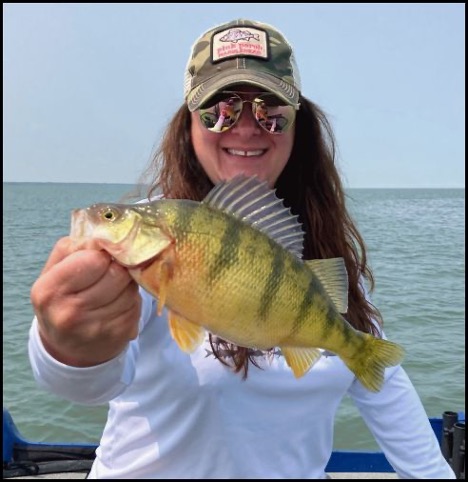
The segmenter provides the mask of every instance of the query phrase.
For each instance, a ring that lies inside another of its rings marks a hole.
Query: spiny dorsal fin
[[[304,233],[296,215],[292,215],[290,209],[285,207],[282,200],[277,197],[274,190],[269,187],[266,181],[261,181],[256,177],[247,177],[243,175],[239,175],[230,180],[218,183],[210,192],[202,202],[220,210],[239,219],[264,233],[302,260],[302,254]]]
[[[332,300],[334,304],[340,313],[346,313],[348,304],[348,279],[346,267],[343,258],[338,258],[308,260],[304,262],[314,273],[320,281]]]

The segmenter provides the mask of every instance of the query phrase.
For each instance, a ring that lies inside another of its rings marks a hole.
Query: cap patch
[[[269,55],[268,48],[268,35],[266,31],[257,28],[249,27],[232,27],[218,32],[212,36],[212,61],[217,62],[232,57],[247,56],[267,59]]]

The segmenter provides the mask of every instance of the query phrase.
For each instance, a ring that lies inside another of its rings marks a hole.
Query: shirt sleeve
[[[454,473],[442,454],[438,440],[431,426],[426,413],[418,395],[407,374],[401,366],[386,369],[384,385],[380,392],[374,393],[364,388],[356,378],[348,392],[356,405],[366,424],[390,463],[400,478],[411,479],[417,478],[424,479],[452,479],[456,478]]]
[[[368,391],[356,378],[347,392],[353,400],[366,424],[391,465],[400,478],[409,479],[417,478],[424,479],[452,479],[456,478],[454,473],[442,454],[439,442],[431,426],[427,414],[417,393],[412,383],[404,369],[400,365],[385,369],[384,385],[378,393]],[[371,298],[362,278],[361,286],[368,302]],[[385,340],[385,335],[374,319],[375,324]]]
[[[139,351],[139,338],[142,330],[150,317],[151,310],[154,310],[154,304],[151,297],[145,291],[142,295],[142,312],[139,323],[139,336],[128,344],[125,350],[115,358],[99,365],[84,368],[65,365],[54,358],[46,351],[39,334],[37,318],[34,318],[29,334],[28,353],[34,377],[38,384],[44,389],[51,392],[60,397],[78,404],[89,405],[98,405],[106,403],[122,393],[133,380]]]

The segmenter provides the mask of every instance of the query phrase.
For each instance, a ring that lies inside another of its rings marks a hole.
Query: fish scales
[[[286,270],[272,270],[272,266],[284,266],[286,257],[291,255],[281,250],[260,232],[248,228],[242,223],[203,205],[199,205],[191,218],[191,227],[193,231],[183,236],[176,232],[172,233],[179,241],[176,247],[178,267],[174,274],[168,291],[166,304],[173,306],[175,311],[183,313],[188,311],[187,300],[181,299],[178,293],[183,289],[202,300],[193,311],[192,318],[203,318],[206,326],[215,329],[229,340],[242,345],[255,343],[257,347],[268,348],[290,333],[291,326],[285,323],[287,310],[292,309],[291,300],[296,294],[292,282],[285,284],[283,280],[287,275]],[[270,336],[268,340],[262,334],[248,328],[266,319],[266,313],[276,314],[269,319]],[[187,209],[182,200],[178,205],[181,210]],[[142,279],[153,279],[152,275],[142,275]],[[239,336],[239,325],[246,329]],[[210,226],[209,231],[205,230],[203,226]],[[223,319],[218,318],[222,309]]]
[[[169,311],[169,328],[174,339],[184,351],[191,352],[201,344],[206,330],[240,346],[263,350],[279,347],[296,377],[303,376],[322,354],[319,349],[336,352],[369,390],[379,391],[385,368],[399,363],[403,355],[403,349],[396,344],[355,330],[341,314],[347,310],[347,276],[343,258],[303,261],[301,255],[303,234],[297,221],[265,184],[256,179],[239,176],[232,180],[217,184],[202,203],[188,200],[164,199],[137,205],[101,204],[73,212],[71,235],[78,247],[92,237],[119,262],[129,268],[129,272],[141,286],[158,298],[158,314],[166,306]]]
[[[167,293],[166,304],[179,313],[190,313],[190,319],[204,319],[204,327],[237,344],[264,349],[280,345],[285,339],[291,346],[300,346],[303,341],[300,334],[306,333],[307,342],[320,342],[321,347],[332,351],[341,340],[339,331],[332,337],[333,321],[338,315],[326,301],[328,297],[311,272],[301,265],[299,260],[258,231],[251,229],[240,221],[202,204],[196,205],[182,200],[173,202],[174,229],[171,234],[178,240],[175,248],[177,261]],[[159,277],[148,268],[140,275],[141,282],[151,290],[151,284]],[[256,329],[263,321],[267,321],[267,332]],[[311,337],[310,326],[317,333],[316,340]],[[299,312],[303,312],[301,320],[293,315]],[[180,296],[181,292],[191,293],[186,297]],[[187,218],[191,224],[180,221]],[[327,338],[334,342],[326,343]],[[199,300],[195,305],[192,300]]]

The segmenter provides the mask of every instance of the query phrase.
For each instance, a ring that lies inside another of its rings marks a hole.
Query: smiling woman
[[[292,127],[295,119],[296,107],[286,103],[275,95],[268,92],[259,93],[257,87],[241,84],[230,86],[238,90],[216,92],[214,96],[206,101],[203,106],[192,113],[191,137],[197,158],[213,184],[228,179],[237,174],[255,175],[269,183],[272,188],[290,158],[294,140],[294,131]],[[284,119],[281,123],[282,129],[272,129],[273,124],[271,120],[267,129],[266,121],[276,118]],[[251,104],[251,109],[243,108],[247,104]],[[215,136],[222,131],[222,136]],[[205,122],[208,115],[208,124]]]
[[[36,316],[30,331],[29,354],[34,374],[40,384],[57,395],[80,404],[109,404],[109,417],[88,478],[327,478],[326,469],[333,448],[333,425],[338,405],[349,394],[396,472],[401,478],[455,478],[443,455],[414,386],[399,363],[402,351],[395,342],[386,340],[381,314],[371,302],[367,286],[373,287],[373,276],[367,261],[366,246],[346,206],[344,189],[336,166],[333,132],[322,110],[303,94],[291,44],[277,28],[264,23],[238,18],[207,30],[194,42],[186,69],[184,102],[170,122],[144,181],[151,184],[149,198],[159,187],[163,200],[145,205],[94,207],[77,216],[73,237],[105,228],[106,251],[85,245],[79,252],[68,237],[58,241],[30,293]],[[137,242],[137,257],[149,250],[152,256],[137,266],[116,261]],[[92,229],[82,227],[86,220]]]

